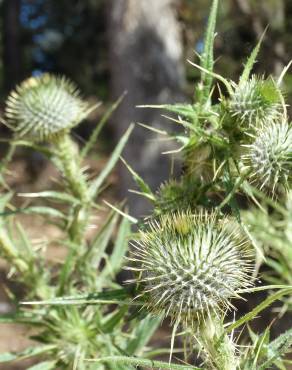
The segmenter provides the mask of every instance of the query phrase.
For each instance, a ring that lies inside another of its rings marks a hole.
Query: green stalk
[[[67,186],[69,190],[75,197],[77,201],[77,205],[73,205],[72,217],[68,225],[68,233],[71,244],[71,248],[65,261],[60,277],[60,293],[63,294],[66,286],[70,280],[69,278],[75,270],[78,257],[84,253],[85,247],[85,235],[89,220],[91,204],[91,198],[86,179],[81,168],[81,159],[78,150],[68,134],[57,136],[53,143],[55,147],[54,154]]]
[[[78,150],[68,134],[64,134],[57,137],[54,141],[55,149],[54,154],[57,160],[68,188],[75,197],[78,202],[74,207],[72,220],[69,226],[69,231],[70,241],[81,246],[84,242],[85,233],[88,222],[90,205],[91,201],[88,186],[83,172],[80,166],[80,160]]]
[[[205,358],[206,364],[208,364],[210,369],[215,370],[238,370],[238,359],[235,354],[235,345],[225,332],[222,322],[217,318],[209,318],[201,324],[197,335],[196,333],[196,338],[202,346],[203,348],[202,354]]]

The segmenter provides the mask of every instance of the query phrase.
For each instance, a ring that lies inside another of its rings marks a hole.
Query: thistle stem
[[[60,293],[63,294],[65,286],[69,282],[69,277],[76,268],[77,256],[81,256],[85,248],[85,235],[89,220],[91,200],[90,194],[86,180],[80,165],[80,158],[78,150],[68,134],[64,134],[57,137],[54,142],[55,148],[54,154],[57,161],[58,166],[62,172],[64,178],[68,188],[76,198],[77,204],[72,206],[72,217],[68,226],[68,233],[72,245],[61,272],[61,278]]]
[[[78,204],[74,206],[73,217],[69,227],[69,233],[71,241],[75,244],[83,245],[84,241],[84,238],[89,216],[89,210],[91,201],[87,184],[85,177],[80,166],[80,160],[77,149],[75,145],[68,134],[65,134],[57,137],[54,142],[55,147],[55,151],[54,153],[66,183],[70,191],[76,198]]]
[[[218,369],[223,370],[238,370],[238,360],[235,354],[235,348],[234,344],[229,336],[225,333],[223,325],[221,321],[217,318],[208,318],[205,322],[201,324],[199,332],[196,336],[196,338],[199,337],[199,341],[203,348],[202,352],[205,358],[206,363],[209,365],[212,370]]]
[[[68,134],[60,135],[53,142],[55,149],[54,154],[60,164],[61,169],[66,182],[70,190],[75,197],[82,202],[89,203],[89,198],[87,184],[82,171],[80,167],[80,162],[79,158],[78,151],[75,145]]]

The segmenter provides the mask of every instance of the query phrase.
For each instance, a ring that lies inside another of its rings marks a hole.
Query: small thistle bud
[[[6,103],[5,115],[7,120],[7,124],[15,133],[19,137],[27,137],[31,140],[36,141],[50,140],[55,136],[68,131],[73,127],[79,124],[89,113],[88,105],[80,99],[77,87],[71,82],[63,77],[58,77],[48,74],[44,74],[38,77],[31,77],[24,81],[11,92]]]
[[[241,234],[238,227],[226,218],[221,219],[214,213],[201,212],[195,215],[188,212],[183,212],[165,215],[156,220],[151,222],[149,230],[145,232],[141,231],[141,237],[134,245],[133,257],[129,259],[139,265],[128,268],[140,273],[134,281],[138,283],[142,291],[140,296],[144,297],[146,310],[171,317],[174,322],[181,322],[190,325],[222,312],[231,307],[230,298],[239,296],[238,290],[250,286],[251,280],[249,273],[251,271],[250,254],[247,241]]]
[[[173,179],[162,184],[157,191],[155,211],[157,215],[163,213],[170,212],[176,210],[185,210],[191,207],[194,201],[196,194],[194,189],[196,189],[195,184],[190,181],[184,180],[179,181],[177,180]]]
[[[234,86],[234,92],[229,103],[229,108],[232,115],[237,118],[241,125],[244,125],[248,127],[255,127],[262,124],[263,122],[272,121],[279,117],[281,113],[281,92],[275,83],[271,78],[266,80],[259,77],[254,76],[249,80]]]
[[[262,190],[263,189],[267,190],[274,196],[276,190],[287,189],[290,179],[291,181],[292,161],[292,129],[285,120],[281,124],[277,123],[271,123],[267,126],[257,130],[253,143],[249,145],[245,145],[246,153],[243,157],[243,162],[245,166],[250,172],[250,180]]]

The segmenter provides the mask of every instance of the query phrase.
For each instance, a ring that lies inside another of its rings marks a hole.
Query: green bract
[[[36,141],[50,140],[55,136],[68,131],[73,127],[79,124],[89,113],[89,108],[87,104],[80,99],[78,90],[75,84],[63,77],[58,77],[48,74],[44,74],[40,76],[29,78],[20,84],[9,96],[6,103],[5,114],[8,126],[13,130],[18,137],[27,137],[31,140]]]
[[[141,296],[145,297],[145,307],[149,310],[166,316],[170,315],[174,322],[184,322],[188,325],[220,313],[231,307],[230,298],[238,296],[238,289],[250,286],[251,282],[249,274],[251,269],[250,258],[250,253],[247,240],[241,236],[238,226],[227,218],[220,219],[216,213],[209,213],[202,211],[196,215],[188,212],[181,212],[165,215],[156,221],[151,221],[149,231],[141,232],[141,239],[134,244],[133,258],[130,259],[139,265],[129,268],[141,273],[135,280],[142,288]]]
[[[292,164],[292,129],[285,120],[281,123],[271,123],[265,127],[257,130],[254,136],[254,140],[252,144],[246,146],[247,152],[243,157],[245,165],[251,172],[250,179],[261,189],[267,190],[274,195],[276,191],[280,189],[280,187],[287,189],[291,178]]]

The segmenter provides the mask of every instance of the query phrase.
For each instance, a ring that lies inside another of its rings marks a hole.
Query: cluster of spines
[[[162,184],[159,188],[156,195],[155,213],[158,214],[169,212],[176,210],[186,210],[191,207],[194,201],[196,194],[195,192],[196,186],[195,182],[190,179],[186,178],[182,178],[181,180],[172,179]]]
[[[50,140],[55,136],[68,131],[73,127],[79,124],[89,113],[89,106],[79,97],[79,92],[75,84],[64,77],[59,77],[46,73],[37,77],[31,77],[24,81],[12,91],[7,99],[5,113],[7,124],[15,133],[17,137],[27,137],[32,140],[37,141]]]
[[[140,285],[142,290],[140,296],[144,297],[144,305],[149,311],[171,317],[173,322],[182,322],[189,326],[214,315],[219,316],[232,306],[230,299],[238,296],[238,290],[250,286],[251,256],[247,240],[242,236],[238,227],[234,226],[230,227],[230,220],[226,218],[219,218],[217,214],[201,211],[195,215],[189,212],[177,212],[162,216],[149,224],[149,230],[141,233],[141,238],[133,244],[133,254],[130,259],[135,265],[128,268],[139,273],[134,281]]]
[[[264,123],[264,122],[276,120],[281,116],[282,110],[282,104],[281,91],[272,78],[266,79],[262,77],[252,76],[249,80],[240,82],[239,84],[233,84],[234,91],[229,100],[229,110],[232,116],[236,118],[240,125],[246,128],[253,128]]]
[[[271,122],[265,126],[256,130],[253,136],[253,141],[250,145],[245,145],[246,153],[242,158],[245,166],[250,173],[249,177],[253,183],[262,190],[266,190],[274,196],[281,187],[286,190],[289,186],[289,181],[291,180],[292,162],[292,128],[285,120],[280,123],[275,122]]]

